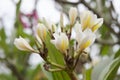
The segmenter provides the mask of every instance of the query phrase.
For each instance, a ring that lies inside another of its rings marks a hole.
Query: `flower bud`
[[[68,48],[69,43],[68,38],[65,33],[60,33],[60,35],[59,35],[56,33],[53,34],[53,35],[55,39],[56,40],[51,40],[51,43],[53,43],[57,49],[61,51],[63,53],[65,53]]]
[[[40,37],[43,42],[45,41],[47,34],[47,29],[44,24],[38,24],[36,30],[37,35]]]
[[[42,45],[43,44],[41,39],[36,33],[35,37],[39,44]]]
[[[20,50],[26,51],[30,51],[34,52],[35,51],[24,38],[20,37],[18,39],[17,37],[14,41],[14,45]]]
[[[73,7],[71,7],[69,11],[69,17],[71,26],[72,25],[74,24],[77,17],[77,9]]]

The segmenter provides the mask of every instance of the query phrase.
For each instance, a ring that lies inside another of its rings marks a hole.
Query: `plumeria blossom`
[[[37,35],[39,36],[42,41],[45,41],[47,34],[47,29],[44,24],[38,24],[36,30]]]
[[[103,18],[97,18],[97,15],[93,14],[92,12],[87,10],[87,11],[82,12],[80,15],[80,19],[82,27],[82,30],[86,30],[84,29],[89,28],[94,32],[103,24]]]
[[[39,34],[35,34],[35,37],[39,44],[42,45],[43,45],[41,38],[37,35]]]
[[[74,24],[77,17],[77,9],[73,7],[71,7],[69,11],[69,17],[71,26],[72,25]]]
[[[69,44],[68,38],[66,34],[61,32],[60,34],[54,33],[53,35],[55,39],[50,41],[52,42],[50,43],[53,43],[57,49],[61,51],[63,53],[65,53],[68,48]]]
[[[96,33],[95,33],[100,26],[102,25],[103,21],[103,19],[101,18],[97,18],[97,16],[91,12],[90,11],[86,11],[82,13],[81,12],[80,19],[80,24],[78,20],[76,20],[77,16],[77,10],[75,7],[71,7],[69,11],[69,15],[70,23],[65,27],[63,24],[63,15],[61,14],[60,20],[60,24],[56,27],[57,26],[53,23],[49,22],[45,20],[44,24],[40,23],[39,23],[35,29],[35,36],[37,43],[36,41],[36,45],[38,50],[39,55],[46,61],[46,64],[44,66],[45,70],[51,71],[51,72],[55,71],[59,71],[63,70],[67,72],[66,73],[70,74],[70,78],[72,76],[71,73],[75,68],[79,60],[88,58],[88,56],[86,55],[88,52],[86,51],[94,42],[96,38]],[[35,52],[35,51],[29,44],[26,40],[21,37],[16,39],[15,39],[14,43],[17,48],[21,50],[30,51]],[[64,62],[62,62],[66,64],[62,65],[57,63],[52,62],[53,58],[52,60],[51,58],[59,57],[55,56],[50,57],[49,53],[51,54],[54,52],[58,53],[55,51],[53,51],[53,49],[56,50],[56,49],[60,51],[61,54],[63,54],[62,59],[64,59]],[[56,47],[53,47],[51,49],[51,44]],[[47,67],[49,66],[53,66],[56,68]],[[77,80],[77,78],[74,77],[75,80]],[[73,80],[73,77],[70,79]],[[85,52],[86,54],[84,55]],[[83,57],[84,56],[86,57]],[[80,58],[82,59],[79,59]]]
[[[96,37],[94,33],[89,29],[87,29],[82,33],[84,34],[82,40],[79,44],[80,51],[81,50],[83,50],[88,47],[94,42]],[[79,36],[78,34],[77,36]],[[79,40],[81,40],[80,38]]]
[[[14,41],[14,45],[20,50],[26,51],[30,51],[35,52],[35,51],[29,44],[25,39],[20,36],[20,37],[15,39]]]
[[[80,24],[77,22],[74,27],[74,28],[76,35],[76,40],[78,43],[77,51],[81,51],[86,49],[88,47],[94,42],[96,37],[95,35],[96,34],[92,32],[91,29],[88,28],[83,31],[82,30],[81,24]]]
[[[57,28],[55,24],[49,20],[45,20],[44,18],[45,27],[46,26],[49,31],[54,32],[55,32]]]

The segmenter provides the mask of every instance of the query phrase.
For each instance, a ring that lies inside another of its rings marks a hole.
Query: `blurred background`
[[[81,73],[80,67],[85,66],[85,68],[90,68],[91,62],[93,66],[100,62],[99,61],[103,60],[116,53],[120,53],[120,0],[1,0],[0,5],[0,80],[47,80],[40,67],[42,61],[43,61],[39,55],[34,53],[31,54],[27,52],[19,51],[13,44],[14,39],[20,35],[28,40],[33,47],[34,47],[34,36],[33,38],[34,33],[34,29],[33,29],[39,21],[43,21],[45,19],[44,18],[49,21],[54,23],[59,24],[60,18],[60,13],[63,12],[64,14],[64,24],[65,26],[68,22],[69,24],[68,11],[71,6],[78,8],[79,14],[86,9],[90,10],[94,13],[100,18],[100,17],[104,18],[104,23],[97,34],[98,34],[98,37],[94,44],[90,47],[89,60],[81,62],[79,62],[76,72],[79,74]],[[120,79],[120,69],[118,69],[117,72],[116,76],[116,80]],[[83,65],[80,64],[85,64]]]

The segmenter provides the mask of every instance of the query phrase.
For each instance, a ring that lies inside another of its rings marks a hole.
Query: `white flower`
[[[97,30],[103,23],[103,18],[97,18],[97,16],[90,11],[85,11],[80,14],[80,19],[83,31],[84,30],[88,28],[90,28],[93,32]]]
[[[43,44],[41,38],[36,34],[35,33],[35,37],[39,44],[42,45]]]
[[[51,29],[52,32],[56,32],[57,28],[57,27],[54,23],[52,26],[52,31]]]
[[[72,25],[74,24],[77,17],[77,9],[73,7],[71,7],[69,11],[69,17],[71,26]]]
[[[14,45],[20,50],[26,51],[30,51],[34,52],[35,51],[24,38],[20,37],[18,39],[17,37],[14,41]]]
[[[83,40],[84,35],[82,31],[81,24],[78,23],[80,22],[77,22],[74,27],[75,35],[76,33],[76,38],[75,38],[79,44],[80,42],[81,44],[82,38]]]
[[[41,38],[42,41],[45,41],[47,34],[47,29],[44,24],[38,24],[36,30],[37,35]]]
[[[78,51],[81,51],[85,49],[91,45],[95,40],[96,36],[95,38],[95,33],[94,33],[89,29],[88,28],[83,32],[76,32],[76,40],[78,43]]]
[[[78,32],[82,32],[82,28],[80,23],[77,21],[74,27],[75,32],[77,33]]]
[[[53,35],[55,39],[56,40],[51,40],[51,43],[53,43],[57,49],[64,53],[65,53],[68,48],[69,44],[69,42],[68,38],[65,33],[59,33],[61,34],[54,33]]]
[[[44,18],[44,22],[48,30],[52,31],[50,32],[55,32],[57,27],[56,26],[52,21],[48,20],[45,20]]]

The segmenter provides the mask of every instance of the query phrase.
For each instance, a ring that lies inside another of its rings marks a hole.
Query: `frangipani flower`
[[[72,25],[74,24],[77,17],[77,9],[73,7],[71,7],[69,11],[69,17],[71,26]]]
[[[80,44],[79,42],[79,49],[82,50],[83,50],[90,46],[95,40],[95,34],[94,33],[90,33],[86,35],[85,36],[81,42]]]
[[[36,30],[37,35],[41,38],[42,41],[45,41],[47,34],[47,29],[44,24],[38,24]]]
[[[45,20],[44,18],[44,23],[48,30],[52,32],[55,32],[57,27],[56,26],[52,21],[48,20]]]
[[[17,37],[14,41],[14,45],[20,50],[26,51],[30,51],[35,52],[35,51],[24,38],[20,37],[18,39]]]
[[[103,18],[97,18],[97,16],[90,11],[85,11],[80,14],[80,19],[82,27],[82,29],[83,31],[88,28],[89,28],[93,31],[91,32],[95,32],[103,23]]]
[[[55,39],[56,40],[51,40],[51,44],[52,42],[58,50],[59,50],[63,53],[65,53],[68,48],[69,44],[69,42],[68,38],[65,33],[59,33],[61,34],[54,33],[53,35]]]
[[[90,28],[89,30],[88,28],[83,31],[82,30],[81,25],[77,22],[75,25],[74,29],[75,29],[76,36],[76,40],[78,43],[78,50],[80,51],[85,49],[91,45],[95,40],[95,33],[92,32]]]
[[[42,45],[43,44],[41,38],[36,34],[35,33],[35,37],[39,44]]]

